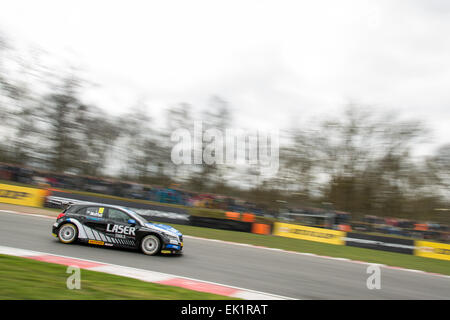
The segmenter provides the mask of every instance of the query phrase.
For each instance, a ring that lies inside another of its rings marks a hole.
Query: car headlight
[[[166,233],[165,235],[168,239],[171,244],[177,244],[179,243],[179,239],[178,236],[173,235],[169,234]]]

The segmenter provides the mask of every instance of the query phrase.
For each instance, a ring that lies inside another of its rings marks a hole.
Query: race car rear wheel
[[[72,243],[77,239],[78,231],[75,225],[74,225],[70,223],[67,223],[62,225],[59,229],[58,233],[58,237],[61,242],[67,244]]]
[[[142,239],[141,244],[141,249],[144,254],[149,255],[153,255],[157,254],[160,250],[161,246],[161,242],[159,238],[157,236],[153,235],[147,235]]]

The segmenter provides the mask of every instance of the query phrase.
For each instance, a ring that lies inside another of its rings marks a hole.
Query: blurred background
[[[449,83],[450,77],[448,32],[450,11],[437,1],[381,2],[345,1],[338,5],[328,1],[293,10],[288,3],[276,6],[268,1],[256,1],[243,5],[232,1],[226,6],[199,1],[195,6],[182,2],[160,4],[101,2],[91,3],[80,1],[61,4],[56,1],[7,1],[0,14],[0,179],[4,181],[84,191],[159,202],[251,213],[293,221],[300,218],[304,224],[333,228],[344,225],[353,229],[449,241],[450,197]],[[202,120],[206,128],[278,129],[280,134],[279,171],[275,177],[263,177],[258,166],[202,165],[175,166],[170,160],[172,132],[179,128],[193,129],[194,120]],[[333,213],[337,219],[328,225],[313,218]]]

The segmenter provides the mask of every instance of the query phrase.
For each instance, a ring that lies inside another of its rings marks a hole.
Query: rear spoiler
[[[51,205],[52,206],[58,207],[65,210],[66,209],[70,206],[74,204],[88,204],[93,202],[89,202],[80,200],[51,196],[47,196],[46,199],[46,203]]]

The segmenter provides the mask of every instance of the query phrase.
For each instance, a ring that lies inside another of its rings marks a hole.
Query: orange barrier
[[[243,213],[242,216],[242,221],[245,222],[254,222],[255,220],[255,215],[250,213]]]
[[[346,224],[340,224],[339,226],[339,230],[342,231],[347,232],[351,232],[352,230],[351,226]]]
[[[428,225],[426,224],[415,224],[415,228],[413,228],[417,231],[427,231],[428,229]]]
[[[253,223],[252,226],[252,233],[258,234],[269,235],[271,231],[270,229],[270,225],[266,224],[257,223]]]
[[[233,220],[239,220],[240,216],[240,213],[236,212],[225,212],[227,218]]]

